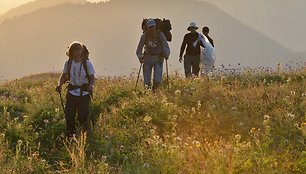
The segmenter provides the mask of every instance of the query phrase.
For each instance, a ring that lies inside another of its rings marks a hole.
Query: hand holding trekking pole
[[[62,88],[61,86],[57,86],[56,89],[56,90],[59,94],[60,92],[61,94]]]
[[[183,58],[181,56],[179,59],[180,64],[181,63],[182,63]]]
[[[60,85],[56,87],[56,91],[58,92],[60,96],[61,104],[63,111],[65,114],[65,109],[63,100],[61,92],[62,91],[62,87]]]
[[[139,59],[139,61],[142,65],[144,62],[144,58],[143,57]]]

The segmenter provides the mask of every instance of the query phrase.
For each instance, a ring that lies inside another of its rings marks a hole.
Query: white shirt
[[[89,84],[88,79],[87,79],[85,70],[82,64],[82,62],[78,62],[78,63],[73,60],[71,65],[70,72],[70,84],[78,86],[82,86],[84,84]],[[94,67],[93,67],[92,63],[88,60],[86,60],[86,63],[89,76],[90,75],[94,75],[95,73]],[[76,89],[74,90],[70,90],[69,93],[75,96],[79,96],[81,95],[81,91],[80,89]],[[68,73],[68,61],[66,61],[64,65],[63,73]],[[90,92],[84,91],[83,92],[83,96],[90,94],[88,93]]]

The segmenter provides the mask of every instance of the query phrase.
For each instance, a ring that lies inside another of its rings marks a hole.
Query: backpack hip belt
[[[83,92],[85,91],[90,92],[88,90],[89,84],[84,84],[80,86],[70,84],[67,86],[67,90],[69,91],[77,89],[80,89],[81,93],[81,96],[83,96]]]

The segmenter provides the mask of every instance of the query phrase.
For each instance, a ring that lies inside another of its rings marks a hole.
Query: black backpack
[[[156,23],[157,27],[157,31],[158,30],[164,34],[168,42],[171,42],[172,40],[172,36],[171,32],[172,28],[170,20],[166,19],[161,19],[155,18],[157,19],[154,19]],[[147,29],[147,25],[146,24],[149,19],[143,19],[141,27],[142,27],[143,33],[145,33]]]

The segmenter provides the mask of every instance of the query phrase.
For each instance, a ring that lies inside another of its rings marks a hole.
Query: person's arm
[[[170,49],[169,45],[165,36],[162,32],[161,34],[161,40],[163,48],[164,55],[166,59],[168,59],[170,55],[171,50]]]
[[[67,80],[68,70],[68,61],[66,61],[64,65],[64,68],[62,73],[60,77],[58,82],[58,86],[56,87],[56,91],[59,92],[63,91],[62,90],[62,85],[66,83],[68,79]]]
[[[214,48],[215,47],[213,39],[209,39],[211,40],[211,44]]]
[[[185,36],[182,43],[180,51],[180,57],[181,59],[186,48],[187,43],[186,38],[186,34]]]
[[[90,62],[92,61],[87,60],[87,66],[89,77],[89,83],[88,90],[89,92],[93,92],[94,87],[96,79],[95,78],[95,71],[92,63]]]
[[[140,62],[144,61],[142,60],[143,58],[143,48],[145,44],[145,35],[143,34],[140,39],[139,43],[137,47],[136,54]]]
[[[91,75],[89,75],[90,83],[89,85],[92,86],[96,85],[95,84],[95,75],[93,74]]]
[[[60,87],[67,82],[67,73],[62,73],[59,79],[58,86],[60,86]]]

